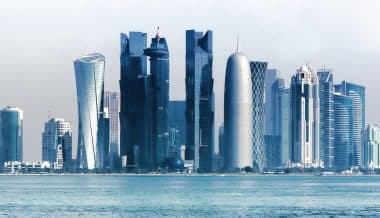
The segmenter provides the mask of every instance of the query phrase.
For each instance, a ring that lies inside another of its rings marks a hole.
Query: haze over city
[[[378,24],[380,3],[373,1],[364,4],[358,1],[337,1],[326,4],[319,1],[308,2],[300,1],[285,2],[273,1],[180,1],[115,1],[77,1],[71,0],[59,2],[41,1],[9,1],[0,3],[0,67],[2,75],[0,82],[0,106],[13,105],[24,109],[24,160],[41,160],[41,135],[43,128],[43,123],[47,121],[50,109],[52,116],[65,118],[73,123],[73,149],[75,155],[77,140],[77,110],[73,60],[83,54],[97,52],[104,54],[106,58],[105,90],[119,91],[119,78],[120,32],[139,31],[148,32],[148,38],[154,37],[157,26],[160,26],[160,34],[167,39],[170,53],[170,99],[185,99],[185,29],[209,30],[214,30],[214,70],[216,101],[216,130],[223,120],[223,93],[225,69],[227,57],[236,50],[236,39],[238,34],[240,39],[239,49],[252,60],[269,61],[269,68],[278,68],[289,85],[290,77],[301,65],[308,63],[317,68],[324,67],[334,69],[334,81],[347,80],[366,86],[367,122],[380,123],[380,118],[376,113],[379,106],[377,94],[380,64],[380,28]]]

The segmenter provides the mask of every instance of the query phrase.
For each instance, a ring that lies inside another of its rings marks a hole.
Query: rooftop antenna
[[[239,52],[239,35],[237,35],[237,40],[236,51]]]
[[[49,108],[48,115],[49,121],[51,118],[51,109]]]
[[[159,33],[159,26],[158,26],[156,32],[156,36],[158,42],[160,38]]]

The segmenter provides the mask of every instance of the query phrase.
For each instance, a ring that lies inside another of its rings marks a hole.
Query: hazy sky
[[[21,107],[24,111],[24,160],[41,160],[41,136],[44,122],[48,120],[48,110],[52,110],[52,116],[65,118],[73,123],[73,150],[75,155],[77,140],[77,111],[73,59],[87,53],[100,52],[106,56],[105,90],[118,90],[119,70],[119,32],[138,31],[148,32],[149,38],[154,36],[156,27],[160,25],[161,35],[167,38],[170,51],[170,91],[172,99],[185,99],[185,29],[193,29],[204,31],[211,28],[214,32],[214,76],[215,80],[217,128],[222,121],[223,113],[223,90],[226,59],[236,48],[236,35],[240,35],[240,51],[244,52],[250,59],[268,61],[271,68],[278,68],[288,84],[291,76],[299,66],[308,62],[317,69],[324,66],[334,69],[334,79],[337,83],[343,79],[367,86],[367,122],[380,123],[378,95],[380,80],[380,1],[314,1],[294,0],[290,1],[214,0],[171,1],[167,0],[154,1],[146,0],[66,0],[62,1],[40,0],[13,0],[0,2],[0,106],[12,105]]]

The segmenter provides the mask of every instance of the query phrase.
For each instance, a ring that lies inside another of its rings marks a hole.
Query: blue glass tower
[[[353,162],[353,143],[352,139],[353,135],[353,129],[352,125],[353,119],[352,102],[353,104],[352,98],[348,96],[342,95],[338,93],[333,95],[334,122],[334,166],[338,170],[343,170],[352,166]]]
[[[0,167],[2,167],[4,162],[11,161],[23,161],[23,112],[20,108],[12,107],[8,106],[0,111]]]
[[[154,157],[154,161],[157,166],[162,164],[169,155],[169,138],[168,115],[169,89],[169,53],[167,43],[165,38],[161,38],[157,32],[156,37],[152,38],[151,47],[144,49],[144,54],[150,57],[150,73],[152,82],[153,100],[152,109],[153,107],[153,114],[152,118],[153,124],[152,134],[153,138]]]
[[[334,132],[333,99],[334,90],[333,81],[333,75],[330,70],[323,69],[317,72],[319,79],[319,86],[320,108],[320,139],[321,155],[321,159],[323,162],[325,168],[332,168],[334,161]]]
[[[278,107],[280,108],[279,113],[278,120],[279,118],[279,124],[280,146],[280,154],[281,164],[284,165],[290,162],[291,158],[290,153],[291,149],[290,142],[290,132],[291,134],[290,127],[291,106],[290,103],[290,89],[288,88],[280,88],[279,91],[278,96],[279,100]]]
[[[344,95],[348,96],[352,98],[352,103],[353,119],[352,123],[353,129],[353,139],[352,137],[353,143],[353,162],[354,166],[364,166],[362,155],[363,155],[363,149],[362,134],[365,129],[365,87],[357,84],[351,83],[344,81],[342,83],[338,85],[335,85],[335,91]]]
[[[204,34],[201,32],[197,32],[194,30],[187,30],[186,33],[186,146],[186,160],[194,160],[194,169],[195,169],[201,172],[209,172],[211,169],[211,162],[213,147],[214,115],[213,92],[213,86],[212,63],[213,59],[212,48],[212,31],[208,31]]]
[[[264,96],[264,85],[265,75],[268,63],[264,62],[252,61],[250,64],[252,85],[253,103],[253,162],[253,166],[261,173],[265,167],[266,161],[266,156],[264,142],[264,110],[263,106]]]
[[[152,81],[151,76],[147,74],[147,58],[144,54],[147,42],[147,37],[146,33],[138,32],[130,32],[129,37],[125,34],[121,32],[120,77],[120,125],[120,156],[127,156],[127,166],[133,169],[137,167],[140,168],[150,170],[155,167],[153,158],[154,154],[152,134],[152,121],[153,117],[152,110]]]

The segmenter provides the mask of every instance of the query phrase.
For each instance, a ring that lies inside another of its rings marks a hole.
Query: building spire
[[[237,36],[237,43],[236,48],[236,52],[239,52],[239,33]]]
[[[157,41],[158,43],[160,39],[159,32],[159,26],[157,26],[156,35]]]

